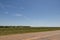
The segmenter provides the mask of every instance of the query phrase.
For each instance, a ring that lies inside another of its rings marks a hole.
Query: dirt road
[[[60,40],[60,30],[56,31],[54,31],[42,32],[32,33],[20,34],[10,35],[4,36],[0,36],[0,40]]]

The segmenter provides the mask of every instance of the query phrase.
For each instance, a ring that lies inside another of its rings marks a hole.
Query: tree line
[[[30,28],[32,26],[0,26],[0,28]]]

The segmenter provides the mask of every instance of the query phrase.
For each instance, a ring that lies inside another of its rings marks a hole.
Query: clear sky
[[[0,0],[0,25],[24,25],[37,26],[60,26],[60,0]]]

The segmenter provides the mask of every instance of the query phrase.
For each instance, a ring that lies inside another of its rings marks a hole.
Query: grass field
[[[14,34],[25,33],[34,32],[38,32],[49,31],[56,30],[60,30],[60,27],[20,27],[22,26],[18,27],[12,27],[8,26],[10,27],[6,26],[4,27],[0,26],[0,36],[3,35]]]

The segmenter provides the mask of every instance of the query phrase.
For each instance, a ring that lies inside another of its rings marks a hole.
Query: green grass
[[[3,35],[16,34],[24,33],[37,32],[49,31],[56,30],[60,30],[60,27],[25,27],[27,28],[23,27],[25,28],[0,28],[0,36]]]

